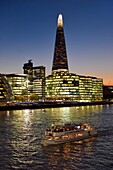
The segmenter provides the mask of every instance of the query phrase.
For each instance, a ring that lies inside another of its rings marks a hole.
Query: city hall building
[[[10,85],[5,75],[4,74],[0,74],[0,102],[5,102],[9,100],[13,97],[13,93]]]
[[[68,63],[67,56],[65,39],[63,25],[63,21],[61,13],[58,18],[58,24],[56,32],[56,38],[54,51],[54,55],[52,69],[52,73],[45,78],[45,96],[47,100],[65,100],[82,102],[99,101],[101,101],[103,97],[103,80],[99,78],[90,76],[87,76],[77,75],[73,73],[69,73]]]

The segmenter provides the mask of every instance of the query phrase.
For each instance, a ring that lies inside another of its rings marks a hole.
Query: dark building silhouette
[[[52,72],[55,71],[60,70],[58,69],[63,69],[67,71],[68,71],[68,64],[67,57],[66,48],[65,39],[63,25],[62,15],[60,14],[58,18],[58,24],[56,34],[56,39],[54,53],[53,64],[52,68]]]
[[[109,85],[104,85],[103,88],[103,99],[106,100],[113,100],[113,86]]]
[[[31,58],[29,61],[28,59],[28,63],[25,63],[23,67],[24,71],[24,74],[27,74],[32,75],[32,71],[33,65]]]

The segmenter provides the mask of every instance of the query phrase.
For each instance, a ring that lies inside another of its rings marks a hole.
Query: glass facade
[[[103,83],[102,79],[100,79],[93,77],[89,77],[81,76],[71,73],[61,72],[57,72],[52,75],[47,76],[46,79],[46,99],[49,100],[66,100],[82,102],[88,102],[93,101],[102,100],[103,94]]]
[[[101,101],[103,97],[103,89],[102,91],[103,87],[103,80],[99,78],[94,77],[80,76],[79,77],[79,87],[80,97],[80,101],[89,101],[87,102],[92,101]]]
[[[28,63],[25,63],[23,69],[24,69],[24,73],[27,73],[28,81],[28,91],[29,97],[31,94],[35,94],[35,100],[37,97],[37,100],[44,100],[45,98],[45,67],[43,66],[39,66],[33,67],[33,62],[32,64],[31,60],[28,60]]]
[[[92,76],[92,100],[96,101],[94,100],[98,101],[103,99],[103,79],[97,78],[93,78]]]
[[[68,70],[68,64],[67,55],[66,48],[65,39],[63,26],[63,22],[62,18],[61,21],[60,18],[61,15],[59,15],[58,20],[58,26],[56,32],[56,38],[54,52],[53,63],[52,68],[52,72],[56,71],[54,70],[63,69]],[[61,23],[60,25],[59,23],[59,19],[60,21]]]
[[[2,102],[10,100],[11,97],[13,96],[11,88],[7,80],[5,75],[1,74],[0,75],[0,102],[4,101]]]
[[[28,90],[27,77],[27,76],[23,74],[7,74],[6,76],[9,83],[11,87],[14,98],[14,99],[18,96],[24,95],[24,97],[25,95],[27,99]]]
[[[56,33],[56,38],[55,45],[53,62],[52,71],[52,75],[47,76],[46,79],[46,99],[53,100],[68,100],[82,102],[88,102],[93,101],[102,100],[103,96],[103,80],[95,77],[81,76],[75,74],[69,73],[68,66],[67,56],[66,51],[65,39],[64,35],[63,26],[62,15],[59,15],[58,21],[58,25]]]

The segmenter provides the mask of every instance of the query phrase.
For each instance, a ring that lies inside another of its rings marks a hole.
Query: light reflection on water
[[[25,170],[45,169],[49,170],[50,169],[55,170],[59,169],[63,170],[76,169],[74,170],[83,169],[110,170],[113,165],[112,161],[113,155],[113,144],[112,146],[113,138],[113,105],[109,106],[95,105],[97,106],[66,107],[56,108],[29,110],[5,111],[0,111],[0,134],[1,138],[0,143],[0,167],[6,170],[13,169],[25,169]],[[99,133],[98,137],[88,140],[70,143],[63,144],[54,146],[44,147],[40,144],[42,135],[43,135],[45,129],[53,123],[60,124],[66,123],[68,122],[86,122],[94,124],[97,129]]]

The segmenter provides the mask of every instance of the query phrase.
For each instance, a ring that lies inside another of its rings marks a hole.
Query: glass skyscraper
[[[58,24],[56,34],[55,46],[54,51],[54,55],[52,69],[52,74],[46,77],[46,87],[45,85],[46,91],[46,99],[51,100],[63,100],[76,101],[83,102],[98,101],[102,100],[103,96],[103,80],[99,78],[89,76],[85,76],[77,75],[74,73],[69,73],[68,63],[66,50],[65,35],[64,37],[63,21],[61,13],[58,17]]]
[[[58,18],[58,24],[56,34],[56,39],[54,53],[53,64],[52,68],[52,72],[57,71],[63,70],[68,71],[68,64],[67,55],[66,48],[65,39],[63,25],[63,21],[61,13]]]

